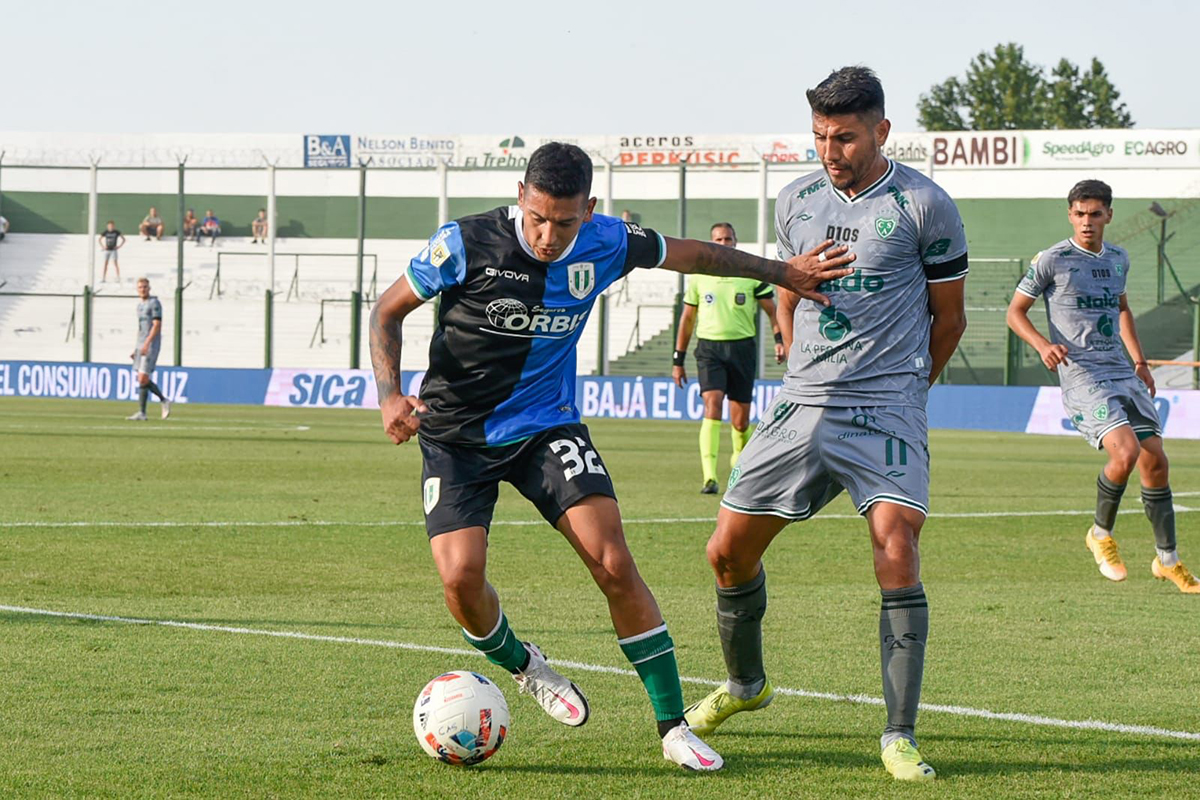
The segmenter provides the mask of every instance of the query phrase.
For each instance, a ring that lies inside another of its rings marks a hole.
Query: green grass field
[[[589,692],[594,718],[580,731],[558,727],[499,670],[479,657],[394,646],[465,647],[442,601],[421,521],[418,449],[386,442],[374,413],[180,405],[169,422],[124,423],[132,403],[0,400],[0,606],[196,624],[185,628],[0,610],[0,796],[431,797],[1171,797],[1200,796],[1200,671],[1197,666],[1200,601],[1150,577],[1154,540],[1132,489],[1116,532],[1131,572],[1124,585],[1100,578],[1083,544],[1101,458],[1076,439],[940,431],[932,434],[934,515],[923,530],[923,572],[932,618],[923,701],[929,704],[1190,732],[1190,738],[1045,725],[926,710],[919,721],[922,752],[940,773],[932,787],[896,785],[878,761],[880,706],[787,694],[765,712],[737,717],[709,740],[728,760],[721,775],[689,775],[662,760],[643,688],[632,676],[562,667]],[[778,687],[843,695],[880,696],[877,629],[879,599],[864,525],[843,495],[818,519],[788,528],[767,555],[772,602],[765,626],[768,670]],[[724,677],[704,549],[718,501],[700,495],[694,425],[603,421],[589,426],[617,485],[632,549],[672,628],[682,674],[706,680]],[[506,486],[496,513],[489,572],[517,634],[540,643],[551,658],[625,669],[601,596],[558,533],[536,521],[535,510]],[[495,758],[474,769],[451,768],[422,755],[411,730],[411,703],[426,680],[452,667],[476,669],[499,681],[513,712],[511,735]],[[1181,506],[1199,506],[1200,442],[1169,441],[1173,483]],[[1200,568],[1200,513],[1178,514],[1181,554]],[[697,700],[709,687],[688,682],[684,696]],[[326,639],[254,635],[288,631]]]

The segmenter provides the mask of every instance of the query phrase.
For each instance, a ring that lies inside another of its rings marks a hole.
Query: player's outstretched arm
[[[785,353],[790,352],[793,343],[794,325],[794,314],[800,297],[790,290],[780,287],[777,292],[778,301],[775,318],[782,336]]]
[[[932,385],[953,354],[967,326],[965,307],[965,279],[928,283],[929,306],[932,319],[930,335],[930,350],[931,364],[929,380]]]
[[[684,303],[680,317],[673,361],[682,361],[682,355],[685,354],[695,325],[697,310],[696,306]],[[683,388],[687,382],[686,368],[682,363],[673,363],[672,372],[672,377],[678,388]]]
[[[404,396],[401,390],[401,368],[402,320],[423,302],[408,285],[407,278],[402,276],[378,298],[370,314],[369,344],[384,429],[390,439],[396,444],[402,444],[414,435],[421,422],[414,414],[428,409],[416,396]]]
[[[1018,291],[1016,291],[1006,313],[1006,322],[1009,328],[1036,351],[1046,367],[1052,371],[1056,371],[1059,364],[1066,363],[1067,348],[1063,345],[1055,345],[1041,335],[1029,318],[1028,313],[1037,299]]]
[[[1140,380],[1145,384],[1153,398],[1156,394],[1156,386],[1137,333],[1134,316],[1128,304],[1127,295],[1123,294],[1119,298],[1119,323],[1120,335],[1129,355],[1133,361],[1135,373]]]
[[[801,296],[828,306],[829,302],[825,296],[815,291],[822,282],[851,274],[853,270],[845,267],[857,258],[844,246],[833,247],[833,240],[827,240],[808,252],[796,256],[786,262],[765,259],[733,248],[696,240],[665,237],[666,251],[663,268],[687,274],[697,273],[728,277],[748,277],[791,289]]]
[[[769,297],[763,297],[758,302],[770,321],[774,342],[774,352],[776,363],[783,363],[787,352],[779,322],[777,304]],[[780,288],[780,292],[787,291]]]

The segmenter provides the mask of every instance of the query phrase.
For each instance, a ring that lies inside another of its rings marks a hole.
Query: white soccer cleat
[[[164,398],[161,402],[161,418],[165,420],[170,416],[171,410],[171,402]]]
[[[568,726],[579,727],[587,722],[590,712],[588,701],[578,686],[551,668],[540,650],[535,644],[524,641],[523,645],[529,654],[529,662],[524,671],[513,675],[523,693],[530,694],[552,718]]]
[[[662,738],[662,748],[664,759],[671,761],[686,769],[694,771],[716,771],[722,769],[724,765],[723,758],[691,731],[685,721],[671,730]]]
[[[147,419],[146,415],[139,411],[125,418],[128,421],[146,421]]]

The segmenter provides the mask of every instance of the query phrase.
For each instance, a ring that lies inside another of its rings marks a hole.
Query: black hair
[[[734,226],[728,222],[716,222],[710,228],[710,234],[718,228],[728,228],[736,239],[737,234]]]
[[[877,111],[880,117],[884,117],[885,97],[881,82],[872,70],[864,66],[849,66],[836,70],[814,88],[805,92],[813,112],[825,116],[848,114],[863,114]]]
[[[585,151],[575,145],[556,142],[549,142],[537,148],[529,159],[524,179],[526,187],[533,187],[555,198],[570,198],[581,194],[586,197],[590,195],[593,173],[592,161]]]
[[[1070,191],[1067,198],[1069,208],[1077,201],[1091,199],[1099,200],[1107,207],[1112,208],[1112,190],[1110,186],[1102,181],[1093,179],[1085,179],[1074,185]]]

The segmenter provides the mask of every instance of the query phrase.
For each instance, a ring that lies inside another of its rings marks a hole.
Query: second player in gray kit
[[[763,708],[774,696],[762,662],[761,623],[766,607],[766,577],[760,560],[772,540],[790,521],[809,519],[845,488],[868,524],[874,549],[875,574],[882,592],[879,637],[887,721],[881,741],[883,764],[897,780],[931,781],[935,773],[916,750],[915,728],[928,630],[928,607],[919,572],[918,537],[928,509],[929,459],[925,408],[929,386],[953,353],[965,327],[963,288],[967,270],[966,240],[959,212],[945,192],[919,172],[889,160],[881,152],[891,126],[883,116],[883,90],[877,78],[865,67],[839,69],[808,94],[817,149],[825,169],[792,182],[778,196],[776,226],[780,258],[831,244],[848,246],[856,257],[854,274],[821,285],[828,307],[781,292],[779,322],[791,351],[781,393],[763,417],[732,474],[707,554],[716,575],[718,627],[729,678],[726,684],[687,710],[687,720],[697,732],[711,730],[735,712]]]

